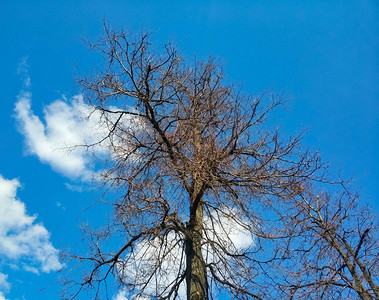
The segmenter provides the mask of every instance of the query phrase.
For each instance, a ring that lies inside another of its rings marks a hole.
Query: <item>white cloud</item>
[[[6,293],[8,292],[10,288],[10,284],[7,280],[8,275],[4,274],[0,272],[0,300],[6,300],[4,293]]]
[[[1,273],[0,274],[0,289],[5,290],[9,290],[10,286],[10,285],[7,280],[8,275]]]
[[[28,258],[41,265],[41,270],[44,272],[56,271],[62,268],[62,264],[58,261],[58,250],[54,248],[49,240],[51,235],[41,223],[35,223],[36,216],[29,216],[26,211],[25,204],[16,198],[17,188],[21,186],[18,179],[8,180],[0,176],[0,211],[2,211],[2,215],[0,219],[0,254],[5,256],[10,259]]]
[[[83,186],[79,185],[75,185],[68,183],[64,183],[64,184],[68,190],[72,191],[73,192],[78,192],[80,193],[84,191],[85,190]]]
[[[95,112],[86,121],[85,118],[92,113],[90,107],[84,104],[81,96],[77,96],[73,97],[72,102],[68,103],[66,98],[62,96],[63,100],[57,100],[44,108],[44,121],[33,113],[31,106],[32,95],[29,91],[21,90],[17,98],[15,109],[15,116],[19,126],[20,131],[24,135],[27,147],[29,153],[37,156],[41,162],[49,164],[56,171],[72,179],[76,179],[80,178],[84,180],[90,179],[93,174],[92,170],[89,164],[91,160],[88,152],[86,152],[84,147],[74,149],[73,146],[96,142],[101,129],[102,128],[98,125],[100,116]],[[23,88],[27,89],[31,87],[29,72],[28,57],[24,57],[19,64],[17,71],[23,82]],[[104,148],[96,147],[92,150],[98,154],[106,150]]]
[[[62,203],[58,201],[56,202],[56,206],[63,210],[64,212],[66,209],[66,207],[62,205]]]
[[[128,298],[126,296],[127,292],[126,289],[121,289],[113,298],[112,296],[112,300],[128,300]],[[1,297],[0,299],[1,300]]]
[[[7,300],[2,292],[0,290],[0,300]]]
[[[56,271],[60,270],[63,266],[60,262],[58,256],[58,250],[54,248],[50,241],[50,234],[42,224],[35,222],[37,216],[31,216],[27,214],[25,204],[16,197],[17,190],[20,186],[18,179],[8,180],[0,176],[0,209],[1,213],[0,224],[0,256],[7,258],[9,263],[14,262],[17,264],[22,265],[23,269],[37,273],[38,271],[47,272]],[[0,273],[0,289],[4,292],[9,285],[6,284],[6,275]]]
[[[65,98],[62,100],[57,100],[48,105],[44,109],[44,118],[43,122],[32,110],[31,105],[32,94],[29,92],[21,91],[15,106],[15,115],[20,132],[24,135],[28,153],[38,156],[41,162],[49,164],[55,171],[71,179],[79,179],[86,181],[95,178],[98,174],[95,169],[95,163],[99,162],[98,158],[103,158],[118,155],[117,153],[110,151],[110,143],[108,139],[103,140],[109,132],[110,120],[114,122],[119,118],[119,114],[109,114],[105,117],[98,110],[94,110],[91,106],[85,104],[81,95],[74,96],[69,102]],[[123,128],[138,130],[142,129],[142,123],[135,118],[125,115],[122,120],[123,124]],[[115,137],[112,141],[114,148],[122,146],[124,150],[127,143],[125,139]],[[66,187],[72,190],[79,191],[74,185],[66,184]],[[118,110],[115,106],[108,109]],[[89,148],[84,145],[95,145]],[[131,161],[138,156],[134,154],[134,158],[129,160]]]
[[[237,214],[235,210],[229,209],[227,207],[219,208],[219,213],[213,212],[210,217],[205,217],[204,222],[204,228],[205,234],[210,240],[217,241],[217,245],[221,245],[231,253],[237,253],[253,245],[254,241],[252,234],[247,228],[248,228],[242,217]],[[209,263],[213,260],[210,248],[207,251]]]
[[[31,87],[31,80],[29,74],[29,66],[27,61],[28,59],[27,55],[25,58],[24,56],[18,66],[17,70],[17,74],[20,75],[23,82],[23,84],[24,88],[28,88]]]
[[[129,283],[135,286],[145,286],[142,295],[136,294],[132,296],[132,300],[150,299],[149,295],[159,294],[170,289],[173,285],[175,281],[183,272],[186,264],[185,259],[183,238],[173,233],[169,233],[166,237],[141,242],[137,244],[133,251],[123,262],[118,265],[118,273],[123,283]],[[237,216],[233,210],[225,208],[222,213],[213,212],[211,215],[204,218],[204,234],[211,240],[217,241],[216,245],[221,245],[231,253],[238,253],[254,245],[254,239],[252,233],[247,228],[241,217]],[[222,270],[225,261],[232,258],[226,258],[219,246],[211,247],[205,243],[202,250],[204,258],[207,263],[216,263]],[[178,291],[178,299],[186,299],[186,285],[184,279],[180,285]],[[113,300],[122,300],[127,299],[126,290],[120,290],[118,296]],[[145,285],[146,278],[150,278],[149,284]],[[222,257],[217,256],[220,252]]]
[[[131,297],[134,300],[150,299],[149,295],[156,295],[168,290],[175,284],[179,274],[181,274],[185,265],[185,258],[183,255],[184,248],[182,239],[174,233],[169,233],[166,237],[143,241],[136,245],[134,250],[123,262],[118,264],[118,273],[123,283],[129,283],[137,287],[144,287],[140,294],[136,294]],[[179,295],[178,299],[184,299],[186,294],[184,281],[182,281],[179,287],[178,293]],[[147,278],[150,278],[148,284],[144,284]],[[125,293],[120,295],[126,296]]]
[[[23,264],[23,266],[22,266],[24,270],[35,274],[39,275],[40,273],[38,269],[39,268],[34,267],[29,265]]]
[[[50,165],[54,170],[63,175],[72,179],[90,180],[94,174],[93,154],[100,156],[107,152],[107,147],[93,147],[91,153],[84,147],[76,147],[74,146],[97,142],[104,136],[105,132],[99,123],[101,118],[98,112],[93,112],[90,106],[84,104],[81,96],[74,96],[70,104],[63,100],[57,100],[44,108],[44,122],[37,116],[33,112],[31,108],[31,93],[23,91],[18,95],[18,100],[15,106],[16,117],[21,133],[24,135],[28,152],[37,156],[42,162]]]

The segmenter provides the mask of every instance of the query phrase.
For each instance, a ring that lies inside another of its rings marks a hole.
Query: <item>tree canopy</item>
[[[114,207],[114,218],[106,230],[90,233],[91,252],[89,256],[75,255],[84,271],[83,280],[70,279],[73,289],[72,299],[85,287],[94,287],[99,298],[107,281],[115,277],[131,299],[216,299],[222,295],[229,295],[236,299],[282,299],[378,298],[378,244],[376,224],[370,212],[359,204],[358,197],[346,189],[343,181],[333,182],[326,177],[326,169],[318,155],[300,148],[301,135],[287,139],[269,123],[268,118],[271,112],[283,103],[282,96],[272,93],[255,96],[248,95],[225,80],[222,69],[213,59],[203,62],[186,63],[178,50],[171,44],[165,44],[161,51],[151,44],[149,34],[129,35],[106,28],[106,36],[97,43],[89,43],[91,49],[101,52],[105,60],[105,67],[91,76],[79,79],[86,100],[101,117],[99,124],[106,132],[103,138],[94,144],[82,145],[90,148],[97,145],[108,148],[110,153],[100,177],[106,186],[118,194],[107,203]],[[117,236],[118,247],[109,249],[106,241]]]

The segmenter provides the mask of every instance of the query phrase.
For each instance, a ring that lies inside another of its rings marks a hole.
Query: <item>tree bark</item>
[[[202,153],[201,138],[199,127],[199,120],[200,110],[197,109],[197,100],[195,96],[194,100],[195,112],[196,117],[194,118],[193,131],[194,161],[194,170],[192,174],[192,189],[190,197],[190,217],[187,228],[188,232],[186,251],[187,258],[186,263],[186,267],[187,300],[193,300],[208,299],[208,284],[204,258],[201,249],[203,234],[203,186],[202,161],[204,153]]]
[[[208,299],[208,285],[206,273],[205,262],[202,253],[201,249],[203,226],[203,206],[201,202],[194,211],[193,215],[188,226],[190,237],[187,241],[186,249],[187,261],[187,271],[186,275],[187,293],[187,300],[193,300]]]

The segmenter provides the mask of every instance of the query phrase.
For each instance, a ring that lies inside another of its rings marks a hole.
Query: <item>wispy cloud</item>
[[[34,113],[31,107],[32,93],[23,91],[18,95],[18,100],[15,106],[16,118],[20,132],[24,135],[28,153],[35,155],[39,158],[41,162],[49,164],[55,171],[71,179],[78,179],[87,180],[91,179],[94,174],[94,155],[101,156],[108,152],[106,147],[92,147],[90,153],[86,147],[78,147],[76,146],[94,143],[100,140],[104,134],[99,122],[100,118],[99,113],[93,112],[92,108],[84,103],[80,95],[73,97],[70,102],[64,100],[56,100],[44,108],[44,119],[42,120]]]
[[[4,293],[6,293],[8,292],[10,288],[10,284],[7,279],[8,275],[4,274],[0,272],[0,300],[6,300]]]
[[[67,189],[73,192],[77,192],[82,193],[85,189],[84,187],[80,185],[76,185],[68,183],[63,184],[65,185]]]
[[[24,56],[18,66],[17,70],[17,74],[20,75],[23,83],[23,88],[25,88],[26,89],[31,87],[31,80],[29,74],[28,56],[25,57]]]
[[[66,210],[66,207],[62,205],[62,203],[58,201],[57,203],[56,201],[56,206],[60,208],[64,211]]]
[[[16,179],[10,180],[5,179],[0,174],[0,209],[1,213],[0,224],[0,256],[5,257],[10,264],[12,262],[18,265],[22,265],[22,269],[36,273],[40,271],[47,273],[60,270],[63,266],[59,260],[58,255],[58,250],[54,248],[50,240],[50,234],[44,226],[40,223],[35,223],[37,216],[31,216],[27,214],[25,204],[17,198],[17,190],[20,186],[20,182]],[[5,292],[9,289],[9,285],[6,280],[8,277],[0,272],[0,291]]]

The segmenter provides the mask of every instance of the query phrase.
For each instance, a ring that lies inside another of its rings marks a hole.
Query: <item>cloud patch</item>
[[[29,71],[28,56],[25,57],[24,56],[18,66],[17,70],[17,74],[21,76],[22,81],[24,88],[30,88],[31,86],[31,80],[29,75]]]
[[[117,270],[118,275],[122,282],[137,287],[138,292],[134,295],[128,294],[125,289],[121,289],[118,294],[113,297],[113,300],[124,300],[129,298],[135,300],[152,299],[153,295],[166,293],[175,285],[180,283],[177,281],[180,275],[183,274],[186,263],[185,258],[183,237],[172,232],[166,236],[161,238],[157,237],[151,240],[142,241],[135,246],[134,251],[127,256],[123,262],[119,262]],[[216,242],[212,247],[208,243],[204,243],[202,250],[204,258],[207,264],[217,264],[220,270],[226,270],[225,262],[229,262],[233,257],[219,256],[223,251],[216,245],[220,245],[230,253],[234,254],[238,254],[249,248],[254,246],[255,241],[253,235],[242,218],[238,216],[234,210],[225,208],[223,213],[213,212],[204,218],[204,234],[207,238]],[[179,285],[177,299],[186,299],[186,284],[184,279]],[[146,278],[151,278],[147,284]]]
[[[37,156],[41,162],[49,164],[55,171],[71,179],[81,179],[85,181],[91,179],[94,174],[94,156],[101,156],[107,153],[107,147],[101,146],[91,148],[91,152],[85,147],[77,147],[75,146],[95,143],[102,139],[106,133],[102,127],[100,122],[101,118],[100,114],[84,103],[81,96],[73,96],[71,103],[64,100],[56,100],[44,108],[44,120],[42,121],[33,111],[31,107],[32,94],[29,92],[21,91],[15,106],[15,115],[19,128],[20,132],[24,135],[28,153]]]
[[[4,257],[9,261],[23,266],[23,269],[37,273],[41,271],[47,273],[60,270],[63,266],[59,260],[58,255],[58,250],[54,248],[50,240],[50,234],[44,226],[40,223],[36,223],[36,216],[31,216],[27,214],[25,204],[16,197],[17,190],[20,186],[20,182],[16,179],[10,180],[5,179],[0,174],[0,211],[2,212],[0,220],[0,256]],[[1,292],[6,293],[10,286],[7,280],[7,275],[0,273],[0,299],[5,299]]]
[[[112,300],[128,300],[127,295],[126,297],[127,293],[127,290],[125,289],[121,289],[113,298],[112,296]],[[1,297],[0,299],[1,300]]]
[[[6,293],[8,292],[10,288],[10,284],[7,280],[8,275],[4,274],[0,272],[0,300],[6,300],[4,293]]]
[[[183,255],[183,241],[180,236],[172,232],[162,239],[158,238],[143,241],[137,244],[133,252],[122,262],[118,263],[118,274],[123,283],[130,284],[137,287],[140,291],[138,294],[131,295],[131,299],[135,300],[150,299],[155,295],[167,292],[173,286],[178,284],[178,277],[182,272],[185,265],[185,259]],[[184,299],[185,293],[185,285],[182,280],[178,290],[178,299]],[[122,299],[126,298],[126,292],[121,290],[118,296]],[[148,277],[150,282],[145,282]],[[143,291],[140,290],[143,286]]]

